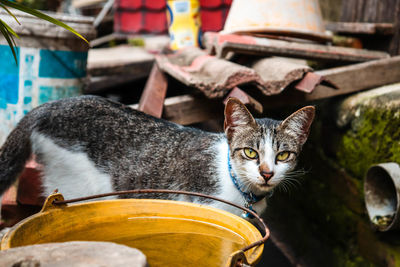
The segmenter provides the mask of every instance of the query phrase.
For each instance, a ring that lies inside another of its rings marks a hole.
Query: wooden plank
[[[400,0],[347,0],[342,2],[342,15],[339,21],[348,22],[357,22],[380,23],[394,23],[393,35],[390,39],[388,38],[372,38],[365,41],[363,47],[388,51],[392,55],[400,55]]]
[[[268,56],[272,55],[307,59],[331,61],[352,62],[361,62],[385,58],[390,56],[384,52],[344,47],[339,47],[315,44],[309,44],[276,40],[246,36],[230,35],[220,35],[216,39],[214,44],[216,53],[218,57],[225,58],[229,52],[234,52],[236,53]]]
[[[328,97],[341,94],[345,94],[357,91],[374,88],[380,86],[398,82],[400,81],[400,56],[396,56],[388,59],[379,60],[357,64],[325,70],[315,72],[331,81],[338,86],[339,90],[332,89],[326,92],[321,92],[324,90],[315,90],[310,96],[310,98],[316,99]]]
[[[146,51],[142,48],[123,45],[115,47],[109,48],[104,48],[90,49],[88,55],[88,62],[87,64],[88,74],[92,76],[127,75],[142,75],[144,72],[147,76],[154,62],[154,56]]]
[[[0,200],[1,201],[0,208],[6,205],[17,205],[17,192],[18,182],[17,182],[11,186],[11,187],[7,189]],[[0,211],[1,213],[1,208]],[[1,215],[0,217],[1,219]]]
[[[164,100],[166,95],[168,82],[166,76],[161,71],[156,63],[155,63],[152,68],[151,72],[144,89],[141,96],[138,109],[141,111],[153,116],[160,118],[162,114]]]
[[[204,98],[196,97],[189,95],[183,95],[179,96],[171,97],[165,99],[164,103],[163,116],[164,119],[183,125],[187,125],[202,122],[220,117],[222,118],[224,108],[221,102]],[[138,109],[139,104],[134,104],[129,106],[134,109]]]
[[[184,95],[168,98],[165,101],[163,116],[164,119],[183,125],[187,125],[202,122],[213,119],[216,119],[223,116],[223,106],[221,102],[204,98],[196,97],[189,95]]]
[[[359,34],[368,35],[392,35],[394,32],[394,27],[393,23],[373,23],[351,22],[326,22],[325,25],[327,30],[342,34],[351,34],[355,35]]]
[[[19,181],[17,195],[17,203],[24,205],[31,205],[42,206],[45,200],[41,195],[43,189],[41,178],[41,170],[44,168],[35,161],[35,158],[28,161],[25,165],[25,169],[19,177]]]
[[[321,85],[317,86],[313,92],[309,94],[294,90],[285,90],[282,94],[265,98],[260,101],[264,107],[276,107],[291,104],[296,104],[347,94],[363,90],[370,89],[389,84],[400,82],[400,56],[373,61],[325,70],[315,72],[319,75],[323,76],[330,81],[337,85],[339,89],[332,88]]]

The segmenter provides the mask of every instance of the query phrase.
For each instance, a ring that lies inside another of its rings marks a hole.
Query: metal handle
[[[258,215],[258,214],[251,210],[231,202],[226,200],[204,194],[193,192],[173,190],[159,189],[136,189],[138,190],[133,190],[119,191],[108,193],[101,194],[78,198],[66,200],[58,200],[56,199],[52,201],[52,205],[64,205],[70,203],[88,200],[105,197],[112,196],[130,194],[156,193],[176,194],[180,194],[193,196],[211,199],[217,201],[227,204],[242,210],[249,213],[255,217],[257,224],[265,231],[263,238],[243,248],[242,251],[244,252],[250,249],[265,243],[265,241],[269,238],[270,232],[268,228],[262,219]]]

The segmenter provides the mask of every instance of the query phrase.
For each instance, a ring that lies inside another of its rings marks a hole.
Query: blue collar
[[[252,204],[253,204],[263,199],[266,196],[257,196],[255,195],[251,192],[244,192],[241,188],[240,182],[237,177],[232,168],[230,160],[230,150],[228,147],[228,168],[231,180],[235,186],[242,195],[247,203],[246,202],[246,206],[252,210]]]

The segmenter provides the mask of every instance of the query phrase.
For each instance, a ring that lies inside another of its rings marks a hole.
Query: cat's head
[[[225,109],[225,113],[224,130],[227,137],[230,150],[230,155],[233,169],[243,186],[243,190],[250,191],[258,195],[265,194],[270,191],[284,179],[295,167],[297,158],[304,143],[306,142],[315,113],[315,108],[311,106],[307,106],[293,113],[283,121],[279,121],[268,119],[254,119],[248,110],[238,99],[230,98],[227,103]]]

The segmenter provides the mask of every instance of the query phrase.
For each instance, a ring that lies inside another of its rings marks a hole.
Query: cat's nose
[[[263,178],[267,184],[269,180],[273,177],[274,173],[275,172],[269,171],[270,172],[265,171],[261,171],[260,173]]]

